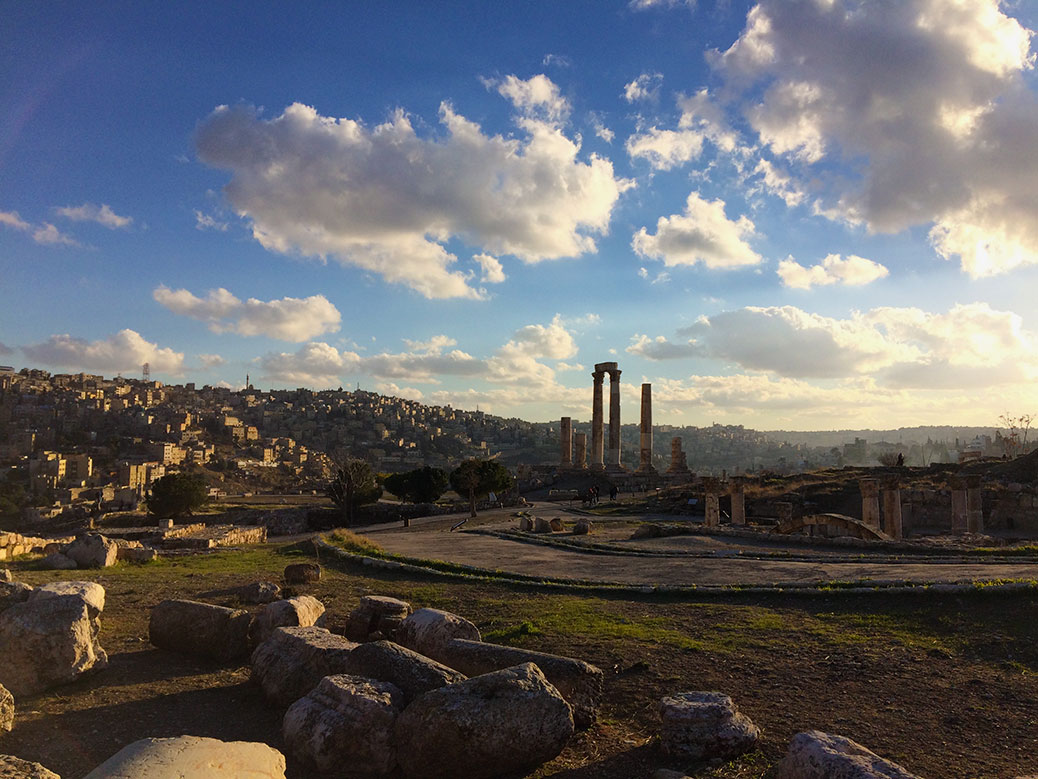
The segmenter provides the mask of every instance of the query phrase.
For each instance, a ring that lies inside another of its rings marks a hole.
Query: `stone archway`
[[[848,536],[866,540],[892,540],[889,536],[877,529],[871,527],[859,520],[845,515],[833,513],[808,515],[783,521],[772,530],[772,534],[786,535],[810,528],[823,528],[837,530],[831,537]],[[830,535],[827,531],[818,535]]]

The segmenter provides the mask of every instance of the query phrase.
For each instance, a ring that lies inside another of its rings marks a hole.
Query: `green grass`
[[[339,529],[323,537],[326,541],[350,553],[375,557],[386,557],[386,552],[382,547],[366,537],[347,530]]]
[[[523,638],[530,636],[535,636],[540,635],[544,632],[538,628],[529,620],[525,620],[519,624],[488,631],[483,634],[483,640],[489,642],[508,645],[513,645],[521,643]]]

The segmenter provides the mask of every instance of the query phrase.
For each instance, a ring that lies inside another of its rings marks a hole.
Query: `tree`
[[[492,492],[499,492],[509,489],[512,485],[512,478],[507,469],[496,461],[471,459],[464,462],[450,474],[450,483],[452,487],[459,495],[467,496],[470,502],[471,517],[477,516],[476,509],[476,499]]]
[[[429,466],[425,466],[418,469],[403,473],[389,475],[383,481],[384,486],[392,493],[406,502],[417,503],[427,503],[434,502],[446,491],[450,484],[448,473],[441,469]]]
[[[147,511],[152,515],[164,518],[176,518],[191,512],[208,502],[208,489],[205,480],[200,476],[181,473],[172,473],[164,476],[155,481],[146,499]]]
[[[375,474],[367,463],[358,459],[337,457],[335,461],[332,481],[325,488],[326,495],[341,511],[346,527],[351,526],[355,517],[357,508],[363,505],[376,502],[382,494],[382,487],[378,484]]]
[[[1030,427],[1035,416],[1027,413],[1016,418],[1007,412],[998,418],[1007,431],[1001,438],[1002,445],[1006,455],[1013,458],[1020,451],[1026,452],[1027,439]]]

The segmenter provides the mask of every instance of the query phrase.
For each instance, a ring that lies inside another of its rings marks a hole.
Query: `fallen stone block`
[[[11,731],[13,727],[15,715],[15,703],[13,695],[7,688],[0,684],[0,731]]]
[[[497,776],[506,771],[520,775],[557,756],[575,731],[570,707],[534,664],[526,664],[480,676],[428,692],[416,698],[398,718],[395,730],[398,762],[405,775],[428,777],[464,777],[474,779]]]
[[[91,618],[96,618],[104,611],[106,594],[104,588],[95,582],[81,581],[60,581],[39,586],[30,593],[28,600],[32,601],[66,595],[74,595],[82,598],[86,604]]]
[[[74,561],[79,568],[97,568],[108,567],[117,563],[118,546],[115,542],[99,534],[88,533],[77,538],[70,544],[65,552],[65,556]]]
[[[0,582],[0,612],[13,605],[27,601],[34,588],[30,585],[20,582]]]
[[[410,604],[401,600],[385,596],[362,596],[359,604],[350,614],[343,632],[346,637],[354,641],[363,642],[385,638],[392,639],[400,625],[412,612]]]
[[[52,570],[70,570],[78,568],[76,562],[61,552],[56,552],[48,555],[41,560],[40,565],[44,568]]]
[[[23,760],[13,756],[5,755],[0,755],[0,779],[61,779],[59,775],[49,770],[39,763]]]
[[[83,779],[180,779],[184,777],[205,777],[209,779],[237,779],[241,777],[254,777],[258,779],[285,779],[286,758],[277,750],[263,743],[238,741],[226,742],[211,738],[184,735],[172,738],[146,738],[129,744],[88,774]]]
[[[549,524],[552,532],[561,532],[565,529],[561,518],[555,517],[550,520]]]
[[[593,525],[592,521],[585,518],[580,518],[575,524],[572,531],[573,535],[579,535],[590,534],[593,530]]]
[[[863,746],[846,737],[812,730],[797,734],[792,740],[786,755],[777,765],[775,771],[775,779],[920,779],[916,776],[900,766],[877,755]]]
[[[149,640],[156,647],[180,653],[208,657],[221,661],[228,661],[247,655],[249,650],[248,637],[252,617],[247,612],[189,600],[164,600],[152,609],[149,624]]]
[[[32,695],[54,686],[72,681],[88,671],[101,669],[107,665],[107,655],[97,640],[98,620],[90,617],[88,604],[79,595],[57,595],[53,597],[14,604],[0,614],[0,682],[16,696]]]
[[[265,604],[272,603],[281,599],[281,587],[277,583],[266,581],[261,581],[252,583],[236,588],[235,593],[241,603],[254,604]]]
[[[466,680],[467,676],[461,672],[392,642],[381,640],[359,645],[349,655],[346,662],[347,673],[354,675],[391,683],[403,693],[406,704],[421,693]]]
[[[449,612],[423,607],[407,617],[400,625],[396,633],[396,643],[431,658],[439,660],[442,652],[450,640],[457,638],[479,641],[481,637],[478,629],[474,624],[459,616]]]
[[[663,536],[663,530],[658,524],[648,523],[641,525],[635,529],[631,536],[631,540],[654,538],[658,538]]]
[[[351,775],[368,776],[383,776],[393,771],[397,761],[393,736],[395,723],[404,706],[404,694],[392,684],[350,675],[325,676],[310,693],[293,703],[285,714],[282,732],[287,747],[305,766],[323,774],[341,775],[347,767]]]
[[[268,639],[255,648],[251,660],[252,678],[259,683],[268,700],[287,706],[307,694],[326,676],[346,673],[348,657],[356,644],[323,628],[313,626],[277,628]]]
[[[13,577],[9,569],[4,568],[0,570],[0,583],[9,583],[13,581]]]
[[[136,547],[126,547],[120,546],[118,549],[118,560],[133,563],[145,563],[150,562],[156,559],[158,555],[157,550],[147,547],[140,546]]]
[[[324,627],[325,606],[313,596],[303,595],[284,600],[276,601],[265,606],[257,615],[253,621],[250,638],[253,646],[263,642],[279,627],[307,627],[315,625]]]
[[[535,663],[547,679],[562,695],[572,708],[574,723],[578,729],[585,729],[595,722],[603,693],[603,672],[598,668],[581,660],[518,648],[462,639],[453,639],[446,644],[441,653],[440,661],[470,677],[474,677],[529,662]]]
[[[322,573],[321,565],[314,563],[299,563],[286,566],[283,573],[285,583],[289,585],[293,585],[315,583],[320,581]]]
[[[552,532],[551,522],[541,517],[534,517],[534,521],[533,532],[536,533],[546,534]]]
[[[662,699],[659,706],[661,721],[660,744],[663,751],[671,756],[695,760],[721,759],[726,760],[753,749],[759,737],[759,728],[737,710],[730,697],[718,692],[682,692]]]
[[[532,518],[526,515],[520,517],[519,529],[523,532],[529,532],[533,530],[534,524]]]

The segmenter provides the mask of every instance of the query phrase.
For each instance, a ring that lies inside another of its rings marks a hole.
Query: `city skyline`
[[[923,0],[887,5],[846,0],[732,3],[637,0],[629,3],[291,7],[269,2],[231,10],[198,4],[148,7],[126,3],[10,7],[0,37],[0,69],[11,75],[0,94],[0,363],[64,372],[138,375],[144,362],[161,382],[240,387],[248,373],[257,388],[354,388],[535,421],[590,417],[592,367],[613,360],[623,372],[623,421],[637,420],[639,384],[652,382],[655,422],[674,425],[741,424],[758,429],[892,428],[925,424],[996,425],[1002,412],[1032,413],[1038,400],[1038,316],[1030,303],[1038,274],[1038,230],[1030,185],[1038,171],[1038,85],[1032,41],[1038,9],[992,0]]]

